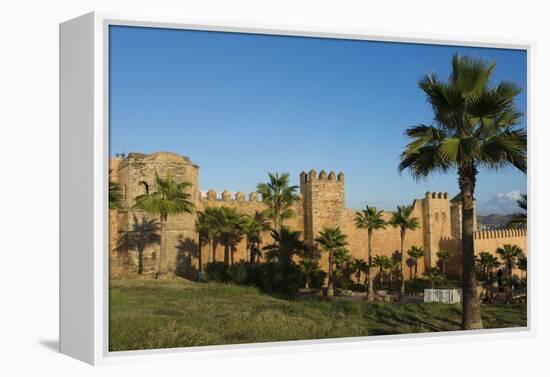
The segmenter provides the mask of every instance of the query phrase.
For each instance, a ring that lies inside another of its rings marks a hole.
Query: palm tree
[[[497,257],[490,253],[485,251],[479,253],[476,257],[476,262],[480,265],[482,269],[483,279],[488,283],[491,279],[492,274],[494,268],[498,267],[500,264]]]
[[[242,239],[245,232],[246,220],[245,216],[239,212],[236,208],[223,206],[219,208],[215,222],[218,236],[220,241],[224,247],[224,262],[227,264],[233,265],[234,261],[234,253],[236,246]]]
[[[122,204],[122,201],[123,197],[121,188],[119,183],[110,180],[109,183],[109,209],[117,209],[121,208]]]
[[[392,292],[393,280],[393,275],[396,270],[397,272],[400,267],[400,261],[396,259],[392,258],[388,258],[387,268],[389,273],[389,290],[390,294]]]
[[[527,224],[527,204],[528,206],[527,198],[527,194],[520,194],[521,198],[517,200],[517,203],[518,207],[524,212],[519,212],[514,214],[512,219],[508,224],[509,226],[514,227],[525,227]]]
[[[368,264],[364,259],[360,258],[355,258],[350,262],[349,267],[353,274],[354,273],[357,280],[357,284],[360,284],[361,273],[363,272],[367,272],[368,270]]]
[[[248,216],[245,221],[244,227],[244,231],[246,236],[247,242],[247,248],[249,259],[251,263],[255,263],[257,258],[259,261],[262,240],[261,233],[270,229],[270,224],[266,217],[265,212],[255,211],[254,216]]]
[[[441,280],[442,278],[442,273],[438,267],[428,267],[423,273],[424,277],[429,280],[431,284],[431,289],[434,289],[435,283]]]
[[[414,261],[414,279],[416,279],[417,278],[418,260],[423,257],[424,257],[424,251],[422,247],[412,246],[407,252],[407,253]]]
[[[383,218],[383,211],[379,211],[374,207],[366,206],[366,209],[356,212],[355,217],[355,223],[357,228],[362,229],[367,229],[368,235],[368,266],[372,265],[372,238],[374,230],[384,229],[386,227],[386,223]],[[372,277],[370,271],[370,266],[367,270],[368,287],[367,294],[367,301],[373,301],[374,299]]]
[[[527,168],[527,158],[526,153],[527,141],[525,128],[516,128],[520,123],[524,115],[517,110],[515,98],[522,91],[517,85],[504,81],[492,86],[488,86],[496,63],[487,63],[481,59],[456,55],[452,59],[452,71],[448,81],[443,81],[435,74],[429,74],[419,81],[419,87],[423,90],[434,113],[434,126],[420,125],[407,129],[406,134],[411,140],[401,155],[399,170],[409,169],[415,178],[423,179],[434,173],[445,172],[456,168],[462,203],[463,302],[462,329],[479,329],[483,327],[481,318],[479,298],[476,294],[476,284],[474,250],[474,194],[478,167],[497,169],[510,165],[514,166],[525,173]]]
[[[265,183],[261,183],[257,185],[257,191],[262,197],[262,202],[266,204],[268,208],[265,213],[273,222],[275,231],[280,234],[283,220],[291,218],[295,215],[292,209],[292,205],[300,199],[297,193],[296,193],[299,187],[295,185],[290,187],[289,182],[289,173],[284,173],[279,175],[279,173],[268,173],[269,178],[269,182]]]
[[[440,250],[440,251],[436,253],[436,255],[441,266],[441,272],[444,276],[446,273],[446,263],[450,258],[451,256],[449,252],[445,250]]]
[[[382,290],[383,280],[383,274],[385,270],[389,267],[391,263],[391,259],[387,256],[383,255],[383,256],[376,255],[373,259],[373,267],[379,267],[379,289]]]
[[[159,222],[155,219],[148,219],[143,216],[140,222],[135,213],[133,216],[134,221],[132,231],[127,233],[122,237],[119,240],[117,247],[118,250],[125,251],[135,249],[137,250],[138,254],[137,274],[141,275],[143,272],[143,253],[146,247],[160,243],[160,237],[158,233],[159,229]]]
[[[347,236],[343,234],[339,227],[335,228],[327,228],[329,227],[323,229],[319,234],[319,236],[314,240],[319,243],[321,247],[321,249],[328,252],[328,285],[326,294],[330,297],[335,295],[334,294],[333,259],[334,253],[337,249],[341,249],[347,245],[347,241],[346,240]]]
[[[416,217],[412,217],[412,207],[408,206],[398,206],[396,212],[394,212],[391,218],[388,223],[394,227],[400,229],[400,243],[401,263],[401,267],[400,271],[401,275],[400,298],[402,299],[405,295],[404,263],[404,246],[405,238],[407,230],[415,230],[420,226],[419,221]]]
[[[506,286],[507,290],[506,298],[506,302],[510,304],[512,297],[512,287],[513,267],[515,266],[517,258],[521,256],[523,253],[522,249],[516,245],[505,244],[502,248],[497,248],[496,252],[501,258],[506,265],[507,273],[507,282]]]
[[[522,278],[526,280],[527,278],[527,265],[528,267],[527,257],[525,254],[521,254],[518,258],[517,263],[517,268],[521,270],[523,275]]]
[[[263,250],[266,250],[266,259],[270,262],[275,262],[290,265],[294,255],[302,255],[306,248],[305,242],[301,240],[301,232],[292,230],[292,229],[286,226],[282,226],[279,234],[276,230],[272,230],[272,237],[274,241],[273,243],[265,246]]]
[[[223,216],[222,210],[218,207],[206,207],[202,212],[198,212],[195,226],[197,230],[203,237],[204,241],[208,242],[209,247],[209,251],[208,262],[211,263],[215,262],[215,243],[217,238],[219,234],[219,227],[218,225]]]
[[[350,272],[349,266],[352,261],[352,258],[350,254],[348,249],[344,247],[338,247],[333,252],[333,276],[334,286],[337,287],[341,286],[342,279],[349,278],[349,275],[345,275]]]
[[[310,288],[312,278],[319,270],[319,265],[317,260],[310,258],[305,258],[301,260],[300,260],[298,264],[305,278],[305,288],[308,289]]]
[[[136,202],[134,208],[140,209],[153,215],[158,215],[160,220],[160,227],[161,235],[160,248],[156,278],[159,278],[164,272],[163,258],[166,250],[166,224],[169,214],[192,213],[194,206],[191,200],[191,196],[187,191],[190,187],[192,183],[186,182],[176,183],[168,173],[166,179],[161,179],[156,171],[155,174],[155,179],[157,191],[150,193],[146,193],[135,198]]]

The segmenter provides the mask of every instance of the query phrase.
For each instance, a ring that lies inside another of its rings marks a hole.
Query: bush
[[[267,291],[285,293],[293,293],[303,286],[303,276],[297,264],[293,263],[287,264],[270,262],[260,265],[263,268],[260,288]]]
[[[304,283],[303,277],[298,265],[293,262],[289,264],[278,263],[272,262],[260,264],[254,264],[244,261],[240,261],[230,266],[222,262],[208,263],[205,268],[206,275],[208,280],[219,282],[254,286],[266,291],[284,293],[292,293],[297,291]],[[320,271],[319,276],[312,280],[312,285],[320,287],[324,280],[324,272]]]
[[[249,263],[242,261],[240,261],[230,266],[227,270],[228,281],[240,285],[244,285],[248,283],[247,279],[248,275],[247,266],[248,268]]]
[[[221,282],[228,282],[230,278],[228,271],[229,266],[222,262],[211,262],[206,264],[205,269],[206,275],[208,280],[212,281]]]
[[[405,282],[406,288],[406,293],[423,293],[424,289],[431,289],[431,284],[430,280],[423,278],[418,278],[413,280],[408,280]],[[434,285],[434,289],[451,289],[460,288],[460,283],[443,277],[440,281],[436,281]]]
[[[310,288],[317,289],[319,289],[323,287],[325,280],[327,276],[327,273],[322,270],[317,270],[311,277]],[[303,279],[303,283],[305,283],[305,276]]]

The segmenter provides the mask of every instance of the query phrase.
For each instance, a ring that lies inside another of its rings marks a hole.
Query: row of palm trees
[[[417,229],[420,225],[418,218],[412,216],[412,206],[398,206],[397,211],[393,213],[389,221],[385,221],[383,217],[383,211],[379,211],[374,207],[367,206],[364,210],[356,212],[355,219],[356,227],[360,229],[367,229],[368,235],[368,258],[367,277],[368,281],[367,300],[374,301],[373,280],[373,275],[371,271],[374,262],[373,257],[372,242],[374,231],[384,229],[389,225],[400,230],[400,250],[401,256],[403,256],[405,240],[407,231]],[[400,257],[400,270],[401,276],[400,297],[403,298],[405,294],[404,263],[404,258]]]
[[[526,279],[527,269],[527,258],[523,251],[518,245],[506,244],[496,249],[496,255],[485,251],[479,253],[476,257],[476,261],[481,269],[481,273],[488,289],[494,280],[494,271],[504,263],[506,274],[505,284],[506,292],[506,300],[508,304],[512,300],[513,269],[517,267],[524,274],[523,278]]]

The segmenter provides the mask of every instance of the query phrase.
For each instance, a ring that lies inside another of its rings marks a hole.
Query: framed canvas
[[[156,19],[93,12],[60,24],[60,351],[91,364],[153,359],[255,354],[399,344],[532,335],[534,331],[533,304],[535,251],[530,248],[532,208],[527,211],[527,198],[531,198],[528,142],[534,132],[529,120],[532,42],[430,38],[419,34],[395,35],[359,31]]]

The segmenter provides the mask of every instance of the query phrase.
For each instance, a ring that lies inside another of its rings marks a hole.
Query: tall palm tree
[[[109,209],[117,209],[121,208],[122,204],[123,195],[122,194],[122,190],[119,183],[110,180],[109,183]]]
[[[259,261],[262,239],[262,232],[266,231],[270,229],[270,224],[264,212],[255,211],[255,214],[252,216],[247,216],[245,220],[244,226],[244,230],[246,237],[249,260],[251,263],[255,263],[257,258]]]
[[[514,227],[525,227],[527,224],[527,207],[528,205],[527,194],[520,194],[521,198],[517,200],[517,203],[518,207],[523,211],[513,214],[512,220],[510,221],[508,225]]]
[[[320,244],[322,250],[328,252],[328,283],[326,295],[330,297],[334,295],[334,286],[333,265],[334,253],[337,249],[341,249],[347,245],[346,236],[339,227],[334,228],[330,228],[326,227],[319,234],[319,236],[314,240]]]
[[[293,230],[286,226],[282,226],[279,234],[276,230],[272,230],[272,237],[274,241],[273,243],[265,246],[263,250],[266,250],[266,259],[270,262],[274,262],[281,263],[285,265],[290,265],[294,255],[303,255],[304,251],[306,251],[306,246],[303,240],[301,240],[301,232]]]
[[[417,277],[418,264],[418,260],[423,257],[424,257],[424,251],[422,247],[412,246],[407,252],[407,253],[414,261],[414,279],[418,278]]]
[[[142,217],[140,221],[134,213],[133,217],[134,221],[132,231],[127,233],[119,239],[117,247],[118,250],[125,251],[136,249],[138,253],[137,274],[141,275],[143,272],[143,254],[146,247],[160,243],[160,235],[158,234],[159,228],[159,222],[155,219],[149,219]]]
[[[456,168],[462,203],[463,308],[462,313],[462,329],[479,329],[483,327],[481,318],[479,298],[476,294],[476,284],[474,250],[474,194],[478,167],[497,169],[511,165],[525,173],[527,169],[527,141],[525,129],[516,127],[522,122],[523,114],[518,111],[514,100],[521,90],[515,83],[503,81],[491,86],[490,80],[496,65],[477,58],[455,55],[452,60],[452,71],[448,80],[442,80],[435,74],[428,74],[419,81],[419,86],[426,95],[427,102],[431,105],[434,115],[434,125],[419,125],[407,129],[406,134],[411,140],[401,155],[399,170],[409,169],[417,179],[423,179],[434,173],[445,172]]]
[[[507,272],[507,276],[506,289],[507,287],[506,301],[507,303],[511,302],[512,296],[512,287],[513,267],[515,266],[517,258],[521,256],[523,253],[522,249],[518,245],[504,244],[502,248],[497,248],[496,252],[501,258],[506,265]]]
[[[224,247],[224,262],[227,264],[233,265],[234,261],[234,253],[236,246],[241,240],[245,232],[246,221],[246,217],[235,208],[222,206],[217,214],[215,226],[216,226],[219,239]]]
[[[449,260],[451,256],[449,252],[445,250],[441,250],[437,252],[436,255],[441,266],[441,272],[444,276],[446,273],[446,264],[448,260]]]
[[[175,183],[169,173],[165,179],[160,178],[157,172],[155,172],[155,179],[157,191],[150,193],[146,193],[135,198],[136,202],[134,208],[143,210],[148,213],[159,216],[161,236],[159,257],[156,278],[159,278],[164,272],[164,263],[163,258],[166,251],[166,223],[169,215],[185,213],[192,213],[194,206],[191,200],[191,195],[187,192],[192,183],[186,182]]]
[[[372,264],[372,238],[374,230],[384,229],[386,227],[386,223],[383,218],[383,211],[379,211],[374,207],[366,206],[366,209],[356,212],[355,217],[355,223],[357,228],[362,229],[367,229],[368,235],[368,261],[367,276],[368,280],[367,301],[374,301],[374,294],[372,277],[370,271],[370,267]]]
[[[281,174],[277,173],[268,173],[269,178],[269,182],[265,183],[261,183],[257,185],[257,191],[262,197],[262,202],[267,205],[266,215],[272,220],[274,225],[273,228],[279,234],[281,231],[282,224],[285,219],[292,218],[295,214],[291,207],[299,198],[297,191],[299,187],[295,185],[291,186],[289,183],[289,174],[285,173]]]
[[[401,300],[405,295],[404,263],[404,245],[406,234],[408,230],[415,230],[420,226],[418,218],[412,216],[412,207],[408,206],[398,206],[396,212],[394,212],[391,218],[388,223],[395,228],[400,228],[400,243],[401,263],[401,267],[400,271],[401,275],[400,296]]]

